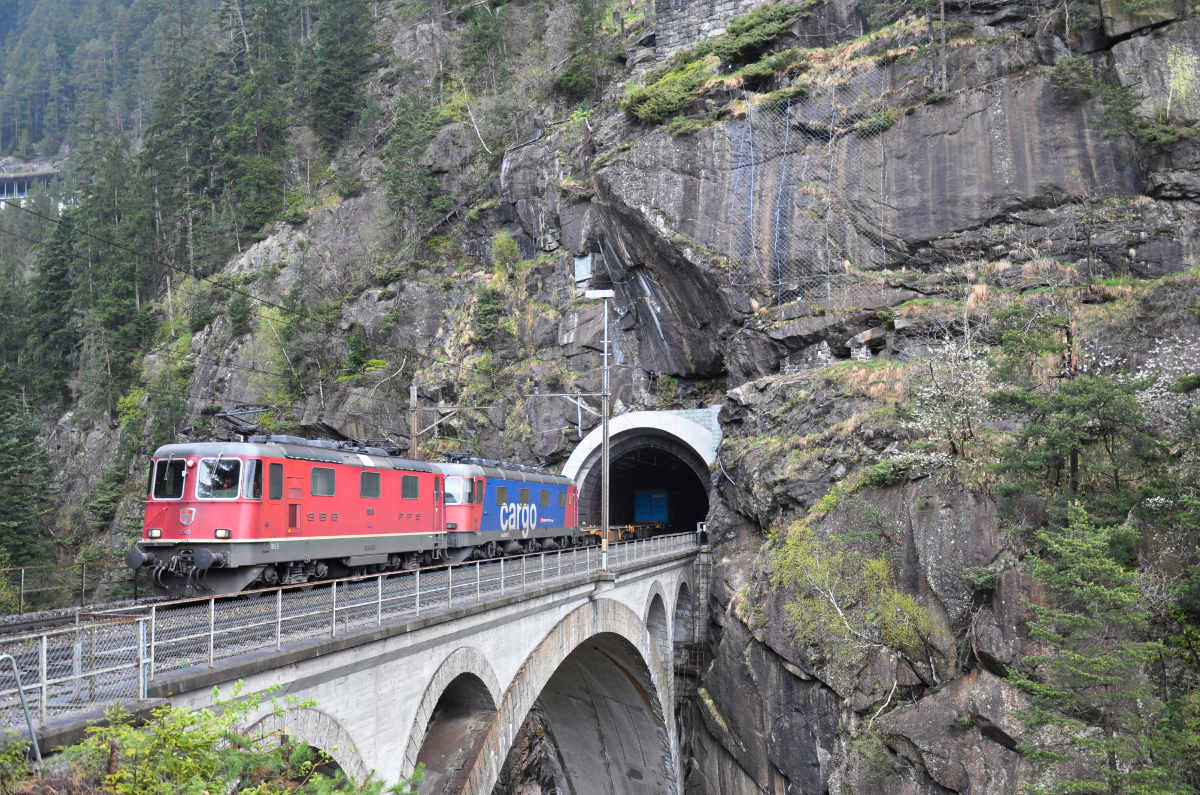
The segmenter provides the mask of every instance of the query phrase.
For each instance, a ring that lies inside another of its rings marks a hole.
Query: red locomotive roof
[[[154,458],[214,457],[219,455],[233,457],[287,458],[357,466],[367,466],[376,468],[435,473],[440,471],[436,466],[425,462],[391,456],[370,447],[370,453],[361,448],[339,449],[333,441],[317,446],[297,437],[282,437],[288,441],[275,441],[281,437],[265,437],[266,441],[257,441],[261,437],[256,437],[254,442],[201,442],[164,445],[155,451]]]

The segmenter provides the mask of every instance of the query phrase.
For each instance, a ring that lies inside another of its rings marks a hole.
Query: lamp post
[[[601,420],[602,418],[602,452],[601,525],[602,531],[601,550],[601,568],[607,571],[607,565],[610,524],[610,448],[609,425],[610,401],[609,300],[615,297],[614,290],[590,290],[585,292],[585,297],[590,300],[604,299],[603,378]]]

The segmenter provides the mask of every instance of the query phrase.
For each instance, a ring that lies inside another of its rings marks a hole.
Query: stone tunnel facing
[[[708,467],[692,449],[668,436],[635,435],[614,440],[611,445],[611,464],[610,523],[615,526],[663,521],[669,533],[695,532],[698,522],[704,521],[708,512]],[[588,472],[580,489],[581,522],[597,526],[601,524],[601,468],[597,462]]]

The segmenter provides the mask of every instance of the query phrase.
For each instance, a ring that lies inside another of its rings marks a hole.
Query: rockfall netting
[[[780,99],[766,98],[749,104],[746,122],[729,126],[733,181],[727,218],[745,222],[729,224],[719,252],[727,258],[731,284],[768,303],[779,304],[804,300],[832,307],[857,305],[869,282],[861,273],[886,264],[883,236],[877,221],[880,207],[886,204],[884,176],[888,158],[882,133],[896,121],[897,112],[884,104],[885,73],[877,68],[809,87],[807,94]]]

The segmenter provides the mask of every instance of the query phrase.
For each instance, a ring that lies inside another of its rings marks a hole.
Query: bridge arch
[[[271,711],[249,726],[247,734],[268,734],[277,732],[301,740],[308,745],[325,753],[350,778],[358,782],[365,781],[371,772],[362,759],[351,736],[337,720],[321,710],[305,707],[298,707],[277,712]]]
[[[645,622],[628,607],[611,599],[599,598],[574,610],[556,625],[524,662],[499,704],[499,709],[473,763],[463,770],[463,795],[488,795],[492,790],[523,720],[537,702],[556,739],[573,792],[583,795],[594,793],[625,795],[676,793],[674,733],[666,721],[672,712],[668,674],[653,664]]]
[[[655,594],[651,599],[647,612],[645,621],[647,633],[656,652],[659,664],[665,672],[670,670],[671,652],[671,632],[664,600],[660,594]]]
[[[694,420],[667,411],[639,411],[620,415],[610,420],[610,466],[613,483],[610,499],[610,516],[613,524],[633,523],[636,490],[649,489],[667,492],[669,521],[672,532],[689,532],[706,516],[711,479],[709,467],[715,459],[716,440],[712,431]],[[600,525],[600,504],[602,432],[598,427],[584,437],[565,464],[562,474],[575,480],[579,490],[580,520],[586,524]]]
[[[421,787],[422,792],[439,789],[456,763],[473,750],[482,736],[479,730],[494,717],[502,692],[497,676],[487,658],[474,647],[458,647],[444,659],[426,687],[409,733],[402,771],[405,776],[411,775],[419,761],[426,765],[426,784]]]

